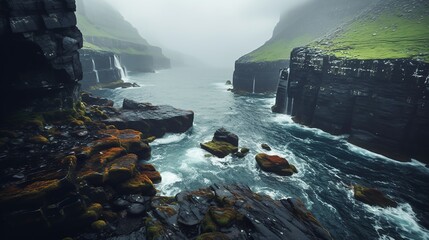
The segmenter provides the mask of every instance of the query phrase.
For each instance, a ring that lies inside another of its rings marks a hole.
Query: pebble
[[[139,203],[134,203],[132,204],[128,207],[127,212],[132,215],[140,215],[144,213],[145,211],[146,210],[144,205]]]

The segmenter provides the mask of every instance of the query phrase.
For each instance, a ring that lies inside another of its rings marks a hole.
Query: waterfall
[[[255,86],[256,80],[254,76],[253,83],[253,90],[252,92],[254,95],[255,91]]]
[[[122,67],[124,71],[125,77],[128,78],[128,72],[126,66],[123,65]]]
[[[95,73],[96,79],[96,83],[99,83],[99,78],[98,71],[97,71],[94,59],[92,59],[93,72]]]
[[[112,60],[111,56],[110,58],[109,56],[109,63],[110,69],[113,69]]]
[[[120,70],[121,79],[124,80],[125,80],[127,75],[126,74],[120,63],[120,62],[119,58],[115,55],[114,56],[114,66],[118,69]]]

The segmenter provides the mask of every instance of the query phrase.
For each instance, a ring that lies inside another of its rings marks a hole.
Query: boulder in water
[[[269,145],[264,143],[265,144],[261,144],[261,147],[266,150],[269,151],[271,151],[272,150],[270,146]]]
[[[257,155],[256,155],[255,159],[262,170],[267,172],[271,172],[281,176],[290,176],[298,172],[295,166],[291,164],[284,158],[274,155],[273,156],[262,153],[261,153]]]
[[[120,129],[134,129],[142,132],[147,136],[161,137],[166,133],[181,133],[185,132],[192,127],[193,123],[194,115],[192,111],[178,109],[167,105],[155,106],[149,103],[140,103],[128,99],[124,99],[123,105],[122,109],[115,111],[108,112],[108,118],[102,121],[107,125],[113,125]]]
[[[228,131],[224,128],[219,128],[215,133],[213,139],[213,141],[227,142],[236,147],[238,147],[239,139],[237,135]]]
[[[232,153],[234,153],[238,152],[238,142],[239,140],[237,135],[230,132],[223,128],[221,128],[216,131],[212,140],[212,141],[200,144],[201,148],[220,158],[223,158]]]
[[[220,158],[223,158],[232,153],[234,153],[238,151],[238,148],[229,143],[220,141],[211,141],[209,142],[200,144],[201,148]]]
[[[380,190],[372,188],[368,188],[363,186],[358,185],[354,185],[353,188],[354,194],[354,198],[357,200],[369,205],[374,206],[379,206],[384,208],[389,207],[397,207],[398,204],[394,201],[387,197]]]

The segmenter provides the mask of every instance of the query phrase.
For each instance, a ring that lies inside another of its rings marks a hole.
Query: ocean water
[[[152,143],[153,155],[150,161],[161,173],[163,180],[157,187],[159,194],[172,196],[183,190],[197,189],[215,183],[243,183],[249,185],[251,189],[278,199],[293,197],[302,199],[315,216],[331,233],[335,239],[429,239],[429,221],[429,169],[419,162],[400,163],[357,147],[347,143],[344,136],[333,136],[320,130],[310,128],[293,123],[289,116],[271,113],[271,107],[275,101],[275,96],[254,94],[240,95],[229,92],[225,82],[232,79],[232,70],[224,69],[208,69],[177,68],[146,74],[129,74],[129,81],[138,83],[142,87],[129,89],[99,90],[94,93],[114,100],[120,106],[124,98],[156,104],[166,104],[195,111],[194,127],[185,134],[170,134]],[[240,146],[251,149],[250,153],[243,159],[228,157],[224,159],[205,157],[206,152],[199,148],[199,143],[210,140],[216,130],[222,126],[240,136]],[[260,171],[253,156],[264,151],[260,146],[263,142],[269,144],[273,149],[269,154],[281,155],[297,166],[299,173],[289,177],[281,177]],[[343,186],[354,183],[377,188],[399,202],[399,207],[385,209],[368,206],[354,200],[352,191]]]

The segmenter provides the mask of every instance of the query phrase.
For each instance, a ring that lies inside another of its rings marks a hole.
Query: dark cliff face
[[[106,84],[121,81],[123,77],[122,68],[119,61],[117,56],[110,52],[97,51],[87,50],[81,50],[80,55],[83,71],[83,79],[81,82],[82,88],[85,89],[98,84]]]
[[[235,64],[235,71],[233,79],[234,83],[234,90],[251,92],[252,88],[248,87],[251,83],[256,75],[256,85],[264,89],[256,92],[275,92],[277,88],[279,70],[288,66],[290,53],[293,48],[305,45],[329,32],[340,25],[350,20],[376,1],[370,0],[362,0],[358,1],[348,0],[313,0],[283,14],[280,19],[273,32],[273,36],[262,46],[238,59]]]
[[[347,60],[325,55],[310,48],[297,48],[292,52],[290,65],[289,88],[277,96],[278,103],[282,98],[292,103],[286,111],[291,112],[297,122],[335,134],[349,134],[348,140],[352,143],[367,149],[380,153],[398,160],[409,160],[413,158],[429,163],[429,147],[429,64],[407,59],[361,60]]]
[[[277,88],[280,69],[286,67],[290,62],[281,60],[274,62],[265,62],[245,63],[241,63],[237,61],[235,64],[235,69],[233,77],[233,82],[234,90],[239,91],[260,93],[271,92]]]
[[[74,13],[76,9],[75,0],[40,0],[24,1],[0,0],[0,52],[3,59],[0,74],[2,80],[1,99],[3,111],[13,110],[18,107],[32,105],[42,107],[66,108],[72,106],[77,97],[77,81],[82,78],[82,71],[78,51],[82,46],[83,41],[81,33],[76,27],[76,18]],[[41,102],[45,104],[36,104]]]

